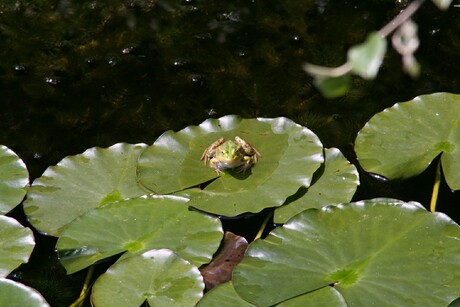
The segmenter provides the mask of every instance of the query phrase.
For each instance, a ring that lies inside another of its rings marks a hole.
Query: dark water
[[[27,164],[32,180],[66,156],[80,153],[92,146],[106,147],[118,142],[151,143],[167,129],[179,130],[191,124],[198,124],[207,118],[236,113],[244,117],[272,117],[285,116],[307,126],[319,135],[326,147],[339,147],[350,160],[354,161],[352,143],[357,132],[372,115],[397,102],[409,100],[418,95],[443,91],[460,93],[460,8],[453,7],[442,13],[429,2],[425,3],[413,18],[418,23],[421,46],[416,55],[422,67],[422,75],[414,81],[402,73],[399,55],[390,49],[378,78],[370,82],[357,78],[353,80],[353,87],[345,97],[332,100],[322,98],[301,66],[306,62],[336,67],[344,62],[347,49],[352,45],[363,41],[368,32],[381,28],[405,6],[398,1],[278,1],[272,0],[254,1],[141,1],[20,1],[0,0],[0,143],[12,148]],[[429,203],[434,170],[430,167],[422,176],[400,183],[381,183],[362,173],[362,184],[355,199],[386,196]],[[32,263],[41,268],[40,279],[56,280],[55,274],[78,289],[80,283],[64,278],[57,267],[49,277],[43,277],[55,255],[35,253]],[[459,220],[458,205],[460,198],[443,184],[439,209]],[[43,290],[48,300],[56,305],[66,305],[65,296]],[[231,230],[238,232],[238,224],[225,222]],[[53,243],[42,237],[44,246],[52,250]],[[11,215],[23,219],[20,206]],[[27,275],[28,268],[19,273]]]

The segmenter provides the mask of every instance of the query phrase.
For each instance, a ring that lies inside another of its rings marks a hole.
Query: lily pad
[[[29,184],[29,175],[25,164],[15,153],[6,146],[0,145],[0,214],[4,214],[8,212],[20,203],[23,199],[27,191]]]
[[[176,133],[167,131],[151,146],[144,151],[139,161],[139,179],[142,184],[156,193],[173,193],[214,180],[203,189],[189,189],[181,193],[191,198],[189,205],[204,211],[227,216],[233,216],[246,212],[258,212],[267,207],[279,206],[284,203],[285,199],[296,192],[301,186],[309,187],[313,173],[323,163],[322,145],[317,136],[310,130],[282,117],[273,119],[262,118],[246,119],[231,115],[216,119],[210,119],[197,126],[190,126]],[[219,138],[232,139],[239,135],[259,150],[262,156],[256,164],[244,174],[231,171],[218,175],[212,168],[204,165],[200,159],[204,150]]]
[[[121,259],[142,253],[149,250],[165,248],[173,250],[181,257],[198,266],[209,262],[220,243],[223,233],[220,220],[197,212],[191,211],[184,204],[188,199],[172,196],[152,196],[126,200],[109,204],[101,208],[94,209],[78,218],[66,227],[59,239],[56,246],[59,252],[61,261],[69,274],[80,270],[102,259],[121,253],[126,252]]]
[[[243,260],[234,270],[233,283],[238,294],[246,300],[258,306],[267,306],[303,295],[307,295],[313,291],[331,285],[342,295],[348,306],[446,306],[457,297],[460,290],[460,227],[443,213],[428,213],[420,204],[388,199],[376,199],[341,205],[324,207],[320,209],[310,209],[298,214],[282,227],[276,228],[266,239],[254,241],[249,247]]]
[[[359,133],[356,140],[355,150],[360,164],[368,172],[379,174],[389,179],[406,178],[420,174],[428,167],[434,158],[441,154],[441,164],[447,183],[451,189],[456,190],[460,189],[460,95],[445,93],[436,93],[428,95],[419,96],[408,102],[399,103],[375,115],[364,127]]]
[[[151,306],[188,306],[193,307],[203,295],[204,284],[198,268],[178,256],[168,249],[155,249],[146,252],[140,255],[119,261],[113,265],[103,274],[99,277],[94,285],[91,299],[94,306],[131,306],[135,307],[140,306],[146,301]]]
[[[146,148],[145,144],[132,144],[120,143],[107,148],[90,148],[81,154],[64,158],[55,166],[49,167],[42,176],[34,181],[28,194],[24,206],[25,212],[33,226],[41,231],[54,236],[59,236],[64,226],[79,216],[92,209],[108,203],[128,198],[137,197],[148,193],[137,184],[136,169],[137,163],[140,153]]]
[[[232,307],[236,306],[243,307],[253,307],[256,306],[242,299],[236,292],[231,281],[225,283],[218,286],[205,294],[203,298],[199,302],[196,307],[213,307],[217,306],[224,307]]]
[[[16,306],[39,307],[48,307],[50,306],[39,292],[34,289],[20,283],[7,279],[0,278],[0,306]]]
[[[12,271],[18,267],[19,265],[28,261],[33,249],[35,245],[34,237],[32,231],[28,228],[22,226],[19,222],[12,218],[4,216],[0,216],[0,233],[2,234],[0,237],[0,277],[5,277]]]
[[[290,218],[304,210],[312,208],[320,208],[324,206],[349,202],[352,198],[359,184],[359,175],[355,166],[348,161],[338,149],[335,148],[325,149],[325,160],[324,167],[319,169],[316,174],[317,178],[309,188],[304,191],[299,191],[300,197],[283,205],[275,209],[274,218],[274,222],[279,224],[284,223]]]
[[[303,295],[298,296],[283,302],[276,306],[289,307],[295,307],[299,306],[306,307],[315,307],[319,306],[338,307],[349,307],[346,302],[341,293],[333,287],[328,286],[323,288],[318,289]]]

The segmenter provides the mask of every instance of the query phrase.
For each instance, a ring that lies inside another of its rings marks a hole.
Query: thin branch
[[[391,21],[387,24],[381,29],[377,32],[383,37],[386,37],[395,30],[412,16],[418,9],[423,3],[426,0],[416,0],[411,3],[399,14]]]
[[[350,63],[347,62],[342,65],[341,66],[332,68],[328,67],[321,66],[308,63],[304,64],[303,69],[307,72],[311,74],[316,76],[333,77],[339,77],[344,75],[350,71],[351,67]]]

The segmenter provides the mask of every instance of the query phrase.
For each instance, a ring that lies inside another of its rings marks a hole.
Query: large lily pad
[[[259,306],[267,306],[303,295],[313,294],[316,290],[332,285],[344,298],[348,306],[446,306],[457,297],[460,290],[460,227],[443,213],[428,213],[419,203],[407,203],[387,198],[307,210],[297,215],[282,227],[275,229],[266,239],[254,241],[249,247],[243,260],[234,270],[233,281],[235,289],[241,297]]]
[[[17,307],[21,306],[34,307],[48,307],[50,306],[39,292],[34,289],[20,283],[7,279],[0,278],[0,306],[12,306]]]
[[[126,200],[109,204],[101,208],[93,209],[75,220],[64,230],[58,241],[56,246],[60,254],[61,261],[69,274],[80,270],[102,259],[124,252],[123,259],[153,249],[167,248],[174,251],[183,258],[198,266],[210,261],[212,256],[219,246],[223,233],[219,219],[208,216],[190,210],[183,204],[188,200],[175,196],[152,196]]]
[[[318,289],[306,294],[295,297],[281,303],[276,306],[289,307],[296,307],[300,306],[305,307],[315,307],[319,306],[336,307],[348,307],[348,306],[342,294],[333,287],[328,286],[323,288]]]
[[[446,181],[450,188],[456,190],[460,189],[460,95],[445,93],[438,93],[419,96],[408,102],[398,103],[382,112],[375,115],[364,127],[359,133],[356,142],[355,149],[359,162],[366,171],[381,175],[389,179],[406,178],[417,175],[424,171],[436,156],[441,155],[441,162]]]
[[[235,291],[231,280],[225,283],[218,286],[205,294],[203,298],[199,302],[196,307],[213,307],[217,306],[224,307],[232,307],[236,306],[243,307],[253,307],[256,306],[242,299]]]
[[[78,155],[66,157],[55,166],[49,167],[42,176],[34,181],[28,194],[24,205],[24,209],[30,221],[35,228],[50,235],[59,236],[63,227],[77,217],[92,209],[108,203],[132,197],[137,197],[148,193],[137,184],[136,169],[137,161],[141,152],[146,148],[145,144],[133,144],[120,143],[107,148],[91,148]]]
[[[191,197],[189,205],[204,211],[227,216],[233,216],[246,212],[258,212],[267,207],[279,206],[284,203],[285,199],[296,192],[301,186],[308,187],[311,183],[312,175],[323,161],[322,145],[316,135],[308,129],[282,117],[273,119],[262,118],[254,119],[242,119],[237,116],[226,116],[219,119],[210,119],[197,126],[190,126],[176,133],[167,131],[151,146],[144,151],[139,162],[139,177],[142,184],[156,193],[168,193],[177,192],[215,179],[203,189],[189,189],[182,194]],[[204,165],[200,158],[204,150],[219,138],[232,139],[236,136],[240,136],[257,148],[262,156],[254,166],[243,175],[230,171],[219,176],[212,168]]]
[[[18,267],[19,265],[28,261],[33,249],[35,245],[34,237],[32,231],[28,228],[22,226],[19,222],[12,218],[4,216],[0,216],[0,234],[1,232],[0,241],[0,277],[5,277],[12,271]]]
[[[4,214],[8,212],[21,202],[25,195],[29,184],[29,175],[25,164],[14,152],[5,146],[0,145],[0,214]]]
[[[339,150],[335,148],[325,149],[325,159],[324,168],[320,168],[316,174],[317,178],[309,188],[305,191],[299,191],[299,194],[303,194],[293,201],[291,201],[284,205],[275,209],[274,218],[274,223],[284,223],[290,218],[304,210],[312,208],[320,208],[324,206],[349,202],[353,196],[359,183],[359,175],[356,167],[347,160]]]
[[[91,299],[94,306],[122,306],[126,307],[131,306],[135,307],[141,306],[146,300],[150,306],[174,306],[193,307],[203,295],[204,285],[202,277],[197,267],[179,257],[170,250],[166,249],[157,249],[148,251],[140,255],[125,259],[116,263],[105,273],[100,276],[94,285]]]

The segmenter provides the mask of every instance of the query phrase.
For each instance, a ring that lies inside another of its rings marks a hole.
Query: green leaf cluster
[[[6,278],[11,272],[23,263],[27,263],[35,245],[35,240],[32,230],[23,226],[13,218],[2,215],[7,213],[19,204],[24,197],[29,186],[29,175],[24,162],[10,149],[4,145],[0,145],[0,215],[0,244],[0,306],[21,306],[42,307],[49,306],[41,294],[34,289],[15,281],[10,280]]]
[[[147,301],[150,305],[173,306],[214,306],[218,301],[225,306],[316,306],[320,304],[330,306],[366,305],[393,306],[444,306],[457,299],[460,287],[460,227],[444,214],[427,212],[421,204],[391,199],[375,199],[349,203],[359,183],[358,170],[336,148],[324,148],[315,133],[285,118],[267,118],[245,119],[230,114],[218,119],[210,119],[197,126],[190,126],[178,132],[167,131],[151,145],[119,143],[107,148],[92,148],[79,155],[67,157],[47,170],[31,184],[24,207],[30,221],[38,230],[58,237],[57,246],[62,264],[70,274],[117,256],[110,268],[98,278],[92,289],[91,298],[95,306],[114,305],[137,306]],[[447,182],[452,189],[460,188],[458,164],[460,94],[436,93],[398,104],[375,115],[358,134],[355,147],[359,163],[365,170],[390,179],[405,178],[420,174],[438,155]],[[250,244],[242,261],[234,270],[232,280],[217,287],[205,294],[203,278],[198,268],[211,261],[223,237],[221,221],[213,215],[234,216],[248,212],[258,212],[268,208],[278,226],[264,239],[258,238]],[[206,148],[219,138],[231,139],[237,136],[243,137],[261,152],[260,160],[243,174],[228,170],[218,174],[200,159]],[[32,232],[11,218],[1,217],[0,226],[5,234],[0,255],[0,271],[4,277],[20,264],[26,262],[34,245]],[[6,148],[4,155],[10,156],[2,182],[13,182],[18,191],[5,194],[16,194],[17,203],[29,182],[16,176],[20,161]],[[0,290],[31,300],[30,306],[46,306],[46,302],[33,290],[0,278]],[[23,164],[20,173],[28,172]]]

